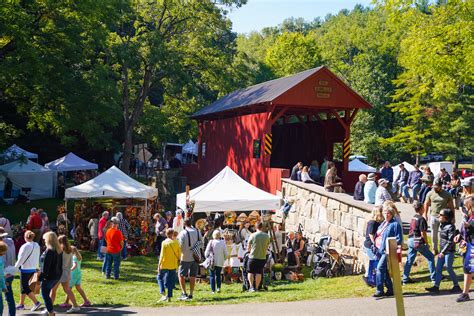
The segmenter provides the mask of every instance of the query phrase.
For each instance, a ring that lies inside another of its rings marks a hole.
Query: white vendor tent
[[[371,173],[372,172],[376,172],[376,168],[370,166],[366,164],[359,160],[360,159],[355,158],[355,159],[349,162],[349,165],[348,170],[352,172],[367,172]]]
[[[4,176],[10,179],[13,185],[13,189],[21,190],[21,188],[30,187],[29,198],[32,200],[36,199],[49,198],[53,197],[53,185],[55,173],[52,171],[36,163],[29,160],[23,161],[18,160],[1,166],[0,165],[0,170]]]
[[[189,196],[190,201],[195,201],[193,212],[197,213],[201,212],[222,211],[231,210],[240,211],[263,210],[272,210],[279,209],[281,202],[280,197],[266,192],[252,185],[244,180],[233,171],[228,165],[213,178],[206,183],[190,191]],[[177,207],[186,210],[186,193],[177,194]]]
[[[198,144],[196,144],[192,142],[194,141],[190,140],[185,144],[183,145],[182,149],[182,153],[185,154],[192,154],[196,156],[198,155]]]
[[[450,161],[443,161],[441,162],[432,162],[428,164],[429,167],[434,176],[436,177],[439,175],[442,168],[446,169],[446,171],[450,174],[452,173],[453,169],[453,163]]]
[[[403,162],[398,164],[394,166],[393,167],[394,176],[393,180],[394,182],[397,178],[400,171],[400,169],[399,165],[402,164],[404,165],[405,169],[409,172],[414,171],[415,169],[415,167],[411,164],[405,161]]]
[[[65,194],[66,199],[99,198],[111,198],[122,199],[131,198],[148,200],[149,199],[156,199],[158,195],[157,189],[143,184],[135,180],[124,173],[115,166],[112,166],[111,168],[94,178],[77,186],[66,189]]]
[[[67,155],[45,164],[45,167],[49,169],[54,170],[61,172],[66,171],[89,170],[94,170],[98,169],[98,165],[87,161],[70,152]]]
[[[38,155],[36,153],[32,153],[21,148],[15,144],[14,144],[3,152],[2,155],[10,159],[17,159],[23,156],[29,159],[38,159]]]

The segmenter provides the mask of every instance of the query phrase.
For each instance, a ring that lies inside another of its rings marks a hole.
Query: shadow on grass
[[[78,312],[72,314],[79,315],[104,315],[104,314],[112,316],[129,315],[134,315],[139,313],[131,311],[125,310],[123,309],[127,307],[126,305],[104,306],[98,305],[93,307],[83,308]],[[66,314],[66,309],[55,308],[55,311],[59,314]],[[21,315],[37,316],[39,314],[36,312],[26,312]]]

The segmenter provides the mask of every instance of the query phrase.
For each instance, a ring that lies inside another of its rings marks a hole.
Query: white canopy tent
[[[348,170],[352,172],[376,172],[376,168],[370,166],[364,163],[358,159],[357,158],[349,162],[349,165]]]
[[[198,155],[198,146],[197,142],[196,144],[191,140],[190,140],[185,144],[183,145],[182,149],[182,153],[185,154],[192,154],[196,156]]]
[[[128,198],[143,199],[147,200],[152,199],[156,199],[158,195],[157,189],[143,184],[128,176],[115,166],[112,166],[111,168],[94,178],[82,184],[66,189],[65,194],[66,199],[99,198],[109,198],[124,199]]]
[[[351,155],[350,157],[349,155],[349,160],[357,159],[361,160],[359,159],[367,159],[367,157],[362,155]]]
[[[23,161],[19,160],[0,166],[0,171],[8,178],[9,178],[13,185],[13,189],[30,188],[29,197],[32,200],[52,197],[54,192],[53,185],[55,173],[52,171],[36,163],[29,160]]]
[[[222,171],[206,183],[194,189],[189,192],[189,200],[195,202],[193,212],[197,213],[204,212],[233,210],[238,211],[265,210],[271,210],[278,209],[281,204],[281,199],[277,196],[264,191],[252,185],[244,180],[233,171],[230,167],[226,166]],[[181,193],[177,195],[177,207],[186,210],[186,193]]]
[[[25,150],[14,144],[3,152],[2,155],[7,158],[12,159],[17,159],[23,156],[29,159],[38,159],[38,155],[35,153],[30,152]]]
[[[394,176],[393,180],[394,182],[397,178],[400,171],[400,169],[399,165],[402,164],[404,165],[405,169],[409,172],[414,171],[415,169],[415,167],[411,164],[405,161],[401,163],[400,163],[393,167]]]
[[[67,155],[45,164],[45,167],[52,170],[61,171],[59,172],[66,171],[89,170],[94,170],[98,169],[98,165],[87,161],[70,152]]]

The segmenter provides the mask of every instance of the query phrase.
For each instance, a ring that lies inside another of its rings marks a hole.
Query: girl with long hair
[[[43,238],[45,242],[46,248],[41,257],[41,269],[40,280],[42,281],[41,286],[41,293],[49,316],[55,315],[53,308],[53,302],[51,298],[51,290],[57,285],[62,273],[63,266],[62,257],[62,250],[59,244],[57,236],[55,233],[50,231],[44,234]]]

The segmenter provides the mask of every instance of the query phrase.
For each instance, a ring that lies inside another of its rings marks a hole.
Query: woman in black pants
[[[41,273],[40,278],[42,282],[41,287],[41,293],[46,307],[49,315],[55,315],[53,308],[53,304],[50,295],[51,291],[58,282],[62,274],[62,250],[58,241],[57,235],[53,232],[48,232],[43,236],[47,248],[45,252],[41,255]]]

